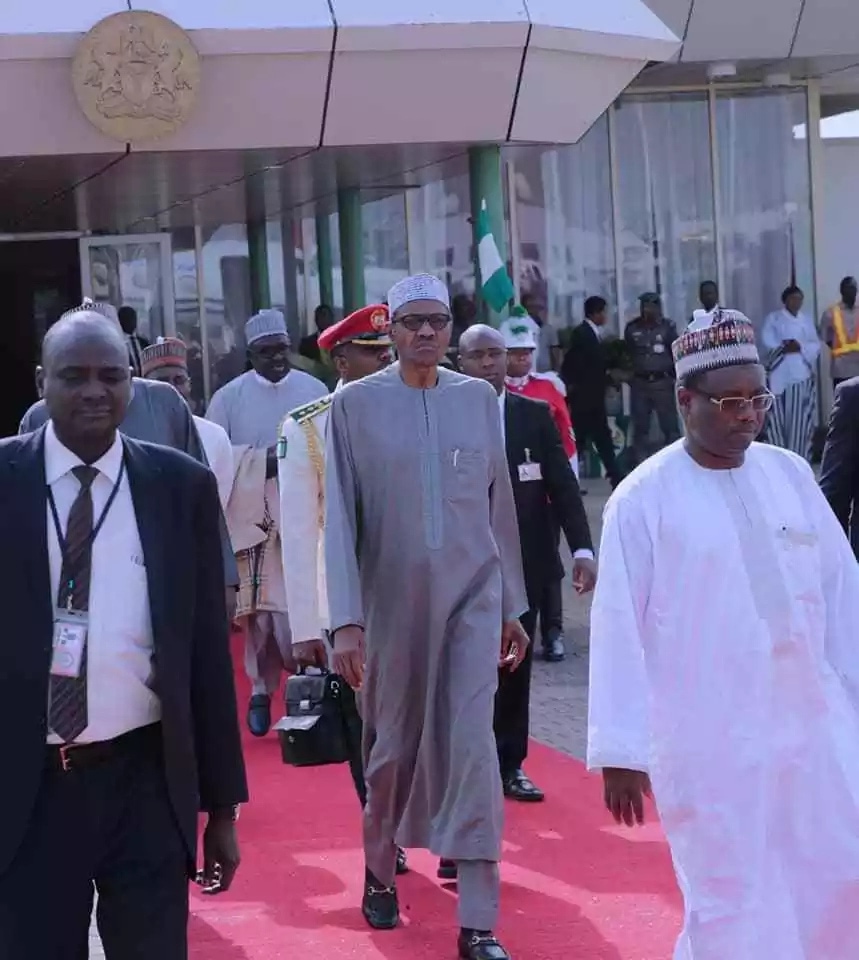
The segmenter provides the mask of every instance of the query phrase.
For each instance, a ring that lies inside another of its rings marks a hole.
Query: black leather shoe
[[[362,904],[362,913],[369,926],[378,930],[387,930],[395,928],[399,922],[399,911],[396,887],[384,887],[368,869],[365,873],[365,883]]]
[[[508,798],[522,802],[540,802],[544,800],[544,793],[519,769],[503,778],[503,785],[504,795]]]
[[[450,859],[440,858],[437,870],[437,878],[447,881],[456,881],[458,874],[456,861]]]
[[[478,931],[464,928],[459,931],[458,946],[459,957],[463,960],[510,960],[510,955],[490,931]]]
[[[250,731],[256,737],[265,737],[271,728],[271,697],[266,694],[254,694],[250,699],[247,717],[247,724]]]
[[[402,875],[408,873],[409,869],[406,853],[404,849],[400,847],[397,847],[396,866],[396,875]]]
[[[543,655],[545,660],[549,662],[559,662],[565,659],[566,653],[563,635],[559,630],[552,630],[549,634],[543,641]]]

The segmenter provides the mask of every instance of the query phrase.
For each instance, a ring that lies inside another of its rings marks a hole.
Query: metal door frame
[[[170,233],[160,233],[92,236],[82,237],[79,241],[80,265],[82,296],[92,298],[92,280],[90,266],[90,250],[94,247],[116,247],[131,244],[157,244],[160,249],[160,260],[162,283],[162,295],[164,314],[164,335],[168,337],[176,337],[175,296],[173,281],[172,246]]]

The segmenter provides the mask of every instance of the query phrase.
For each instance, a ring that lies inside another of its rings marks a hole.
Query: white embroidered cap
[[[537,350],[537,344],[533,329],[530,325],[526,323],[520,318],[515,317],[503,321],[500,328],[507,349],[520,349]]]
[[[428,300],[440,302],[449,312],[450,308],[450,299],[447,287],[439,278],[433,275],[424,273],[406,277],[393,285],[388,292],[388,306],[392,317],[403,305],[420,300]]]
[[[289,341],[289,335],[285,317],[280,311],[273,309],[264,309],[250,318],[245,325],[245,339],[248,346],[260,339],[270,336],[284,336]]]

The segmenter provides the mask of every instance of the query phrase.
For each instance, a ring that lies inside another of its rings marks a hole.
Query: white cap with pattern
[[[412,302],[424,300],[436,301],[440,303],[449,311],[450,307],[450,299],[447,287],[439,278],[433,275],[424,273],[406,277],[393,285],[389,290],[387,299],[391,317],[403,306]]]
[[[289,336],[286,321],[283,313],[275,309],[263,309],[249,319],[245,326],[245,334],[246,344],[249,346],[256,341],[269,336],[283,336],[289,341]]]

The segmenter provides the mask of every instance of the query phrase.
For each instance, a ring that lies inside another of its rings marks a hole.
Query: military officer
[[[680,434],[678,413],[675,400],[675,376],[671,347],[678,335],[674,323],[663,316],[661,299],[657,293],[645,293],[640,296],[640,316],[630,321],[625,328],[624,339],[630,352],[632,364],[631,401],[631,415],[633,431],[633,452],[636,463],[642,462],[652,451],[650,447],[651,420],[654,412],[666,445],[678,439]]]
[[[281,512],[281,540],[288,613],[292,634],[294,658],[300,665],[327,667],[329,648],[327,641],[328,616],[324,574],[324,545],[323,541],[325,436],[329,410],[333,394],[294,409],[281,424],[278,443],[278,477]],[[338,387],[384,369],[391,361],[390,319],[387,306],[377,304],[362,308],[321,332],[318,337],[318,346],[328,353],[338,373]],[[352,718],[348,724],[351,774],[362,806],[367,798],[362,766],[360,717],[353,703],[344,703],[344,716]],[[404,850],[398,853],[397,870],[402,873],[407,870]],[[351,687],[343,683],[344,697],[354,697]]]

